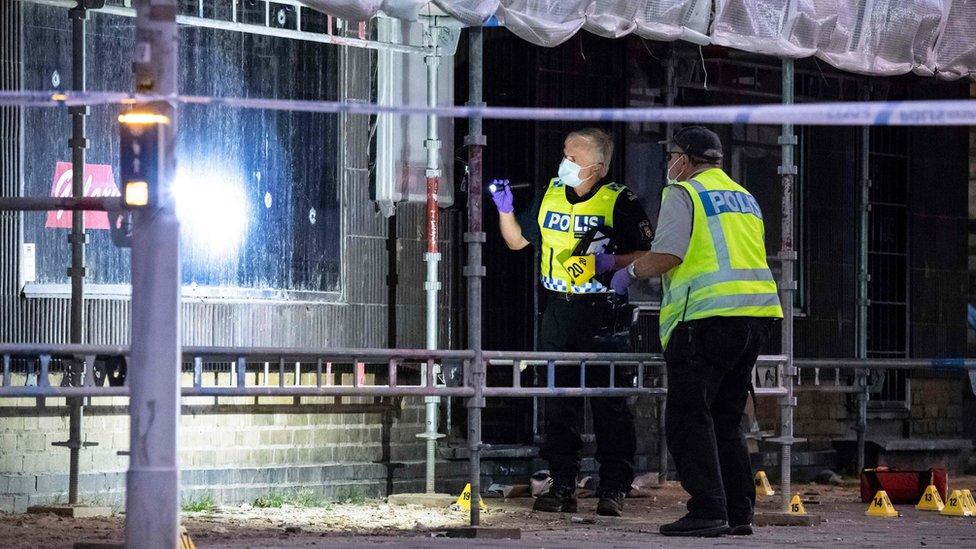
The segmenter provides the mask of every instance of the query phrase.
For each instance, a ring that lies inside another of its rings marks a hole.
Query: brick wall
[[[353,495],[379,498],[391,493],[424,491],[425,442],[415,436],[424,430],[422,398],[407,398],[396,410],[388,434],[387,456],[384,460],[383,414],[380,410],[349,413],[249,413],[216,413],[212,398],[185,399],[180,422],[179,454],[183,500],[209,495],[222,504],[249,503],[268,492],[309,489],[321,497],[339,499]],[[62,399],[46,399],[45,408],[38,408],[34,399],[6,400],[0,418],[0,512],[22,512],[30,505],[67,501],[68,450],[50,444],[67,438],[68,423]],[[129,448],[129,420],[124,411],[125,399],[99,399],[83,419],[85,440],[99,445],[81,451],[79,491],[81,501],[123,507],[128,458],[117,454]],[[638,457],[636,465],[639,470],[657,469],[656,403],[651,399],[640,399],[634,408],[638,426]],[[523,482],[532,472],[545,466],[540,460],[531,458],[482,462],[486,482]],[[467,459],[438,460],[437,490],[456,494],[468,479]],[[587,475],[596,470],[590,443],[583,465]],[[343,405],[371,405],[372,399],[342,398]],[[291,399],[261,398],[262,406],[291,403]],[[330,397],[302,400],[335,407]],[[235,399],[222,398],[221,403],[233,403]]]
[[[387,469],[382,460],[380,413],[328,414],[183,414],[180,424],[180,458],[184,499],[209,493],[219,502],[231,504],[249,502],[271,490],[310,489],[325,497],[339,497],[352,493],[370,497],[386,495]],[[0,461],[0,511],[23,511],[27,505],[67,499],[67,449],[50,447],[50,443],[65,439],[68,424],[65,418],[31,416],[0,419],[0,443],[5,451]],[[128,459],[116,453],[129,447],[128,415],[91,415],[84,420],[86,440],[100,445],[81,452],[80,491],[83,500],[122,505]],[[420,402],[410,402],[391,430],[391,460],[405,464],[394,481],[396,491],[418,490],[422,487],[423,444],[414,435],[423,430]],[[441,478],[447,483],[461,480],[460,475],[451,476],[449,467]]]
[[[848,408],[846,395],[834,393],[812,392],[800,392],[797,397],[798,404],[794,414],[794,431],[804,438],[819,439],[848,437],[852,434],[851,427],[856,416]]]
[[[911,383],[912,402],[910,427],[912,435],[924,438],[957,438],[962,435],[964,426],[963,415],[963,391],[969,388],[957,379],[922,379],[914,378]]]

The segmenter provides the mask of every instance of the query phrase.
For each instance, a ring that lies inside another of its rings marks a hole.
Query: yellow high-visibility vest
[[[590,228],[602,226],[613,227],[613,216],[616,199],[626,187],[615,183],[608,183],[599,188],[592,197],[580,203],[572,204],[566,198],[566,186],[555,177],[550,183],[541,203],[538,219],[541,235],[541,251],[540,272],[543,285],[550,290],[565,293],[608,293],[612,291],[594,278],[580,285],[575,284],[564,264],[571,256],[579,241]]]
[[[783,317],[776,285],[767,263],[762,212],[755,198],[720,169],[705,170],[691,180],[675,183],[665,189],[665,193],[680,192],[672,188],[679,185],[690,195],[694,210],[691,239],[682,263],[663,275],[663,294],[660,318],[660,334],[662,345],[665,349],[678,322],[713,317]]]

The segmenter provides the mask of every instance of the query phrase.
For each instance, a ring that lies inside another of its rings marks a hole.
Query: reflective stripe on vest
[[[720,316],[782,317],[777,287],[766,261],[762,213],[754,197],[720,170],[712,169],[701,173],[695,180],[676,183],[690,194],[694,210],[692,235],[684,260],[663,277],[664,285],[660,322],[661,343],[665,348],[675,327],[680,321]]]
[[[581,238],[590,228],[600,226],[613,227],[614,221],[613,216],[616,200],[625,187],[615,183],[609,183],[602,186],[587,200],[572,205],[566,198],[566,186],[560,183],[558,179],[551,180],[541,203],[538,220],[541,236],[541,256],[540,273],[544,287],[552,291],[577,294],[582,293],[607,293],[613,291],[594,279],[581,285],[574,284],[563,264],[571,255]]]

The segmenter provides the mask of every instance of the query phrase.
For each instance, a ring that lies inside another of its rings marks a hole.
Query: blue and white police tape
[[[0,106],[29,107],[132,105],[163,101],[176,104],[232,108],[345,114],[423,116],[432,115],[449,118],[465,118],[476,116],[487,119],[550,121],[618,122],[624,123],[653,122],[716,124],[755,124],[776,125],[786,123],[798,125],[867,126],[976,126],[976,100],[956,100],[884,102],[839,102],[791,104],[594,109],[570,109],[455,106],[436,107],[392,105],[351,102],[176,95],[172,96],[143,95],[111,92],[0,91]]]

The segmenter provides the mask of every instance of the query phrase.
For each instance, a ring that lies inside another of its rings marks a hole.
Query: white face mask
[[[583,167],[580,166],[566,158],[564,158],[560,164],[558,171],[558,176],[561,182],[571,188],[576,188],[584,182],[579,178],[580,170],[591,167],[596,164]]]

